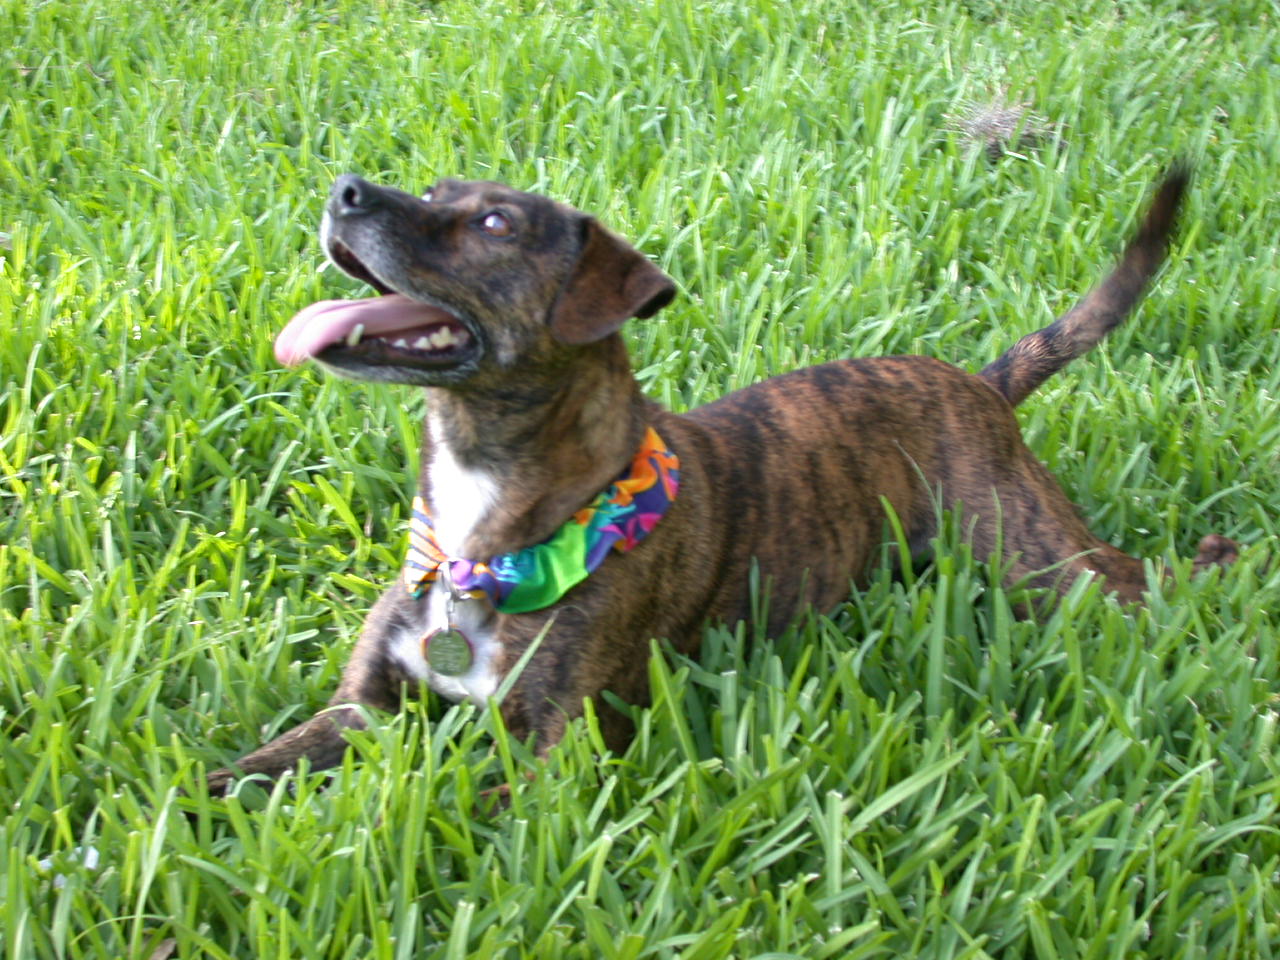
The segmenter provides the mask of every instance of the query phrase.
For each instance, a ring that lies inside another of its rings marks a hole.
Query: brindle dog
[[[313,769],[338,762],[346,744],[341,730],[364,723],[358,705],[394,710],[404,687],[424,679],[447,696],[485,701],[540,634],[550,628],[500,705],[508,730],[548,748],[591,698],[608,689],[630,703],[645,702],[650,637],[668,638],[683,653],[695,653],[707,620],[737,621],[751,616],[752,563],[770,585],[768,630],[777,631],[807,605],[834,607],[881,554],[889,503],[916,554],[925,551],[938,526],[938,505],[961,505],[978,556],[997,556],[1008,581],[1063,591],[1082,573],[1096,573],[1124,601],[1140,601],[1146,583],[1142,563],[1092,536],[1052,476],[1023,443],[1012,408],[1057,369],[1090,349],[1133,308],[1163,261],[1188,176],[1177,168],[1161,184],[1138,232],[1112,273],[1067,314],[1025,338],[975,377],[930,357],[902,356],[831,362],[770,379],[678,416],[640,394],[619,329],[631,317],[648,318],[674,298],[675,284],[637,251],[584,212],[494,183],[444,180],[422,198],[343,175],[332,188],[320,237],[332,262],[382,295],[363,301],[322,301],[298,314],[276,341],[277,357],[290,366],[312,359],[349,378],[422,386],[429,394],[418,491],[433,515],[441,550],[454,557],[487,558],[542,542],[619,476],[652,426],[680,460],[679,493],[647,538],[630,552],[617,552],[549,608],[500,614],[485,600],[452,601],[444,577],[416,597],[399,581],[373,607],[329,709],[236,762],[237,772],[279,775],[306,755]],[[472,658],[466,671],[440,674],[423,657],[423,638],[452,625],[468,635]],[[1234,542],[1212,535],[1201,541],[1196,567],[1233,560]],[[625,716],[599,705],[607,742],[622,747],[631,732]],[[211,789],[223,789],[236,774],[226,768],[210,774]]]

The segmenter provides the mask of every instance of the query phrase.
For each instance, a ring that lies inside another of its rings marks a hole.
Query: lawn
[[[1276,172],[1280,167],[1280,16],[1273,2],[721,0],[516,2],[9,0],[0,7],[0,954],[12,958],[901,958],[1260,958],[1280,956],[1280,288]],[[278,367],[270,343],[295,310],[318,298],[363,294],[323,262],[314,233],[329,181],[346,170],[412,189],[447,175],[504,180],[596,212],[678,280],[675,305],[627,329],[638,376],[652,395],[681,410],[772,374],[832,358],[912,351],[976,369],[1070,304],[1110,266],[1162,169],[1181,156],[1195,161],[1196,177],[1169,266],[1129,324],[1036,393],[1018,412],[1030,444],[1107,541],[1152,559],[1150,605],[1125,610],[1088,582],[1033,621],[1014,616],[1018,598],[948,524],[931,565],[895,579],[886,564],[839,609],[810,611],[779,637],[711,624],[700,661],[652,655],[653,704],[635,710],[638,738],[623,757],[606,753],[590,716],[542,763],[500,729],[494,713],[423,696],[354,737],[343,767],[209,798],[200,776],[308,715],[329,696],[365,611],[399,567],[415,470],[420,396]],[[994,161],[960,129],[975,108],[1026,103],[1023,131],[1043,134]],[[1235,568],[1191,581],[1185,559],[1209,531],[1245,545]],[[510,804],[494,809],[486,791],[510,783]]]

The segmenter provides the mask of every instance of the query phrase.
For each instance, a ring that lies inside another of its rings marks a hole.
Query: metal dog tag
[[[462,632],[454,626],[432,632],[424,641],[426,661],[431,669],[439,675],[454,677],[464,674],[470,669],[474,661],[474,656],[470,642]]]

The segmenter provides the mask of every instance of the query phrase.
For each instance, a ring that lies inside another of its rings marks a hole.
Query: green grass
[[[16,1],[0,5],[0,844],[0,952],[9,957],[632,958],[814,957],[1259,958],[1280,956],[1280,568],[1274,560],[1280,487],[1280,212],[1273,198],[1280,148],[1278,14],[1272,2],[711,2],[179,3]],[[398,567],[415,459],[419,396],[278,369],[270,341],[299,306],[357,289],[320,265],[313,231],[329,180],[343,170],[414,188],[443,175],[499,178],[592,209],[654,256],[683,288],[677,304],[628,332],[647,390],[679,410],[771,374],[832,357],[918,351],[975,369],[1074,300],[1109,265],[1160,170],[1178,155],[1196,159],[1197,177],[1170,266],[1130,324],[1024,404],[1026,435],[1105,539],[1175,565],[1211,530],[1247,545],[1232,571],[1157,591],[1150,608],[1125,612],[1084,582],[1040,623],[1015,619],[1012,598],[949,527],[932,567],[895,582],[884,569],[840,610],[812,612],[780,638],[712,626],[700,662],[651,658],[654,698],[625,757],[607,756],[589,718],[541,765],[480,711],[425,698],[358,735],[342,769],[209,799],[199,776],[312,712],[330,693],[365,610]],[[948,133],[948,114],[1006,90],[1058,126],[1068,146],[990,162]],[[487,789],[512,784],[510,806],[482,813]]]

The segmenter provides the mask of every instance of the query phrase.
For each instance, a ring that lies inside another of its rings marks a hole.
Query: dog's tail
[[[1190,168],[1183,162],[1172,168],[1161,184],[1137,234],[1110,275],[1075,306],[1048,326],[1026,336],[980,372],[979,376],[1015,406],[1058,370],[1093,347],[1127,315],[1139,300],[1165,258],[1181,201],[1190,177]]]

